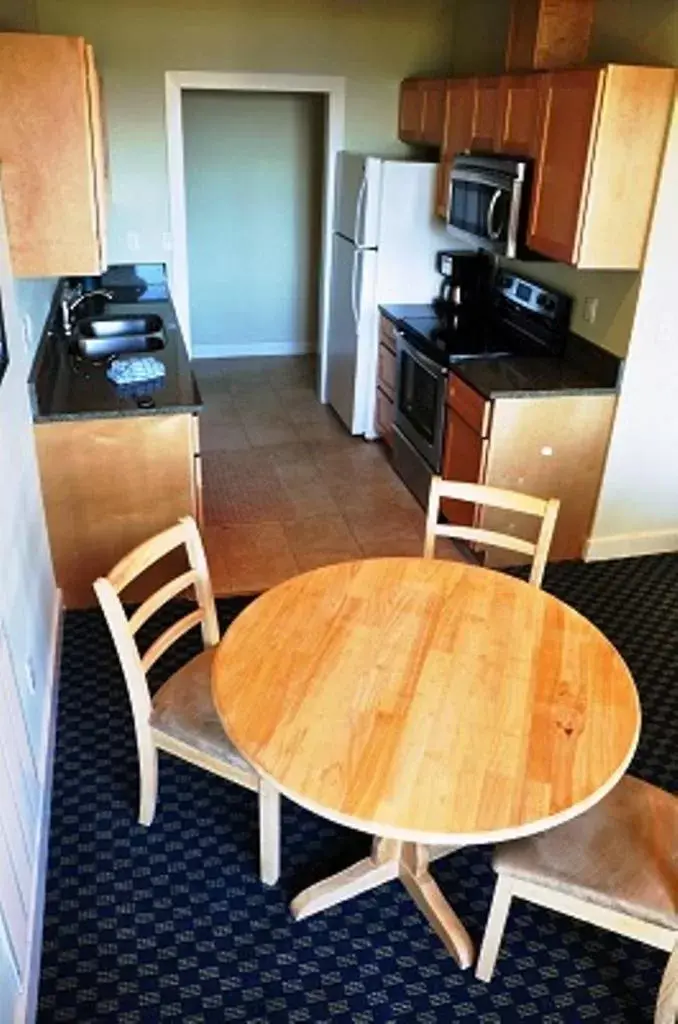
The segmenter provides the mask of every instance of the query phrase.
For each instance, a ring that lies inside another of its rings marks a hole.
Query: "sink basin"
[[[114,334],[102,337],[87,337],[80,336],[76,338],[77,354],[83,358],[91,360],[102,360],[112,356],[125,354],[154,352],[163,349],[165,345],[163,336],[158,334],[147,335],[142,333],[136,334],[126,333],[128,334]]]
[[[80,338],[105,338],[132,335],[149,335],[156,334],[163,329],[163,319],[158,314],[134,314],[126,316],[118,316],[114,315],[84,318],[78,321],[76,332]]]

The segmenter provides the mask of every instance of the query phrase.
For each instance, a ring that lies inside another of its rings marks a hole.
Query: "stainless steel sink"
[[[106,338],[114,336],[141,335],[150,335],[159,333],[163,327],[163,320],[158,314],[133,314],[126,316],[113,315],[83,318],[77,322],[76,329],[77,334],[83,338]]]
[[[132,314],[127,316],[115,315],[83,318],[77,322],[73,337],[77,352],[80,357],[92,360],[102,360],[115,355],[159,351],[165,347],[165,341],[162,318],[156,314]]]
[[[77,348],[78,355],[85,359],[96,360],[102,360],[117,355],[160,351],[165,347],[164,337],[159,334],[146,335],[142,334],[124,334],[122,335],[111,335],[104,337],[76,337],[75,341]]]

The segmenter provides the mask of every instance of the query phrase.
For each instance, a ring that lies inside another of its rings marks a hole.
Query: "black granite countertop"
[[[607,394],[617,392],[620,383],[623,361],[576,334],[570,333],[562,356],[503,356],[491,358],[458,359],[450,364],[450,372],[457,374],[486,398],[555,397],[574,394]],[[428,318],[436,315],[431,305],[393,305],[380,306],[381,312],[398,326],[403,318]]]
[[[118,387],[106,377],[107,361],[95,362],[75,355],[73,339],[65,337],[61,328],[58,298],[62,283],[57,286],[54,300],[29,377],[29,386],[35,422],[64,421],[88,418],[173,414],[199,411],[202,401],[190,367],[189,359],[161,263],[110,267],[101,277],[69,278],[71,285],[81,282],[85,291],[102,287],[113,294],[112,301],[101,300],[95,315],[158,314],[163,320],[165,347],[150,354],[165,365],[165,375],[162,380]],[[86,308],[82,315],[90,315]]]

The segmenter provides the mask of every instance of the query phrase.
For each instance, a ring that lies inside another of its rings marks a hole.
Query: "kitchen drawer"
[[[395,354],[396,350],[396,341],[398,329],[394,323],[382,315],[380,318],[379,329],[379,342]]]
[[[492,403],[486,399],[457,375],[451,373],[448,384],[447,403],[457,415],[463,418],[467,424],[483,437],[487,437],[489,433],[490,416]]]
[[[393,441],[393,431],[395,414],[394,401],[378,386],[376,394],[376,409],[377,429],[380,436],[389,447],[392,447]]]
[[[396,377],[397,358],[393,351],[380,342],[378,354],[378,382],[381,389],[392,399],[395,395]]]

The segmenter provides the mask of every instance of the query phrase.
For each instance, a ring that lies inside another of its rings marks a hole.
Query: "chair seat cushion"
[[[678,798],[656,787],[626,775],[607,796],[591,809],[572,821],[536,836],[503,844],[496,849],[493,862],[497,874],[514,876],[666,927],[678,929]]]
[[[196,656],[166,681],[153,698],[150,722],[153,729],[188,744],[203,753],[250,774],[256,779],[254,769],[232,744],[225,732],[216,712],[211,695],[211,668],[216,648],[211,648]]]

